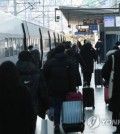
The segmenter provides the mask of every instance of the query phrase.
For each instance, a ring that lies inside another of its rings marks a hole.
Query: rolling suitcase
[[[101,69],[95,69],[95,86],[99,85],[103,86],[103,82],[101,73]]]
[[[64,103],[63,101],[62,110],[62,126],[65,133],[70,132],[80,132],[78,131],[83,132],[84,130],[84,114],[83,110],[84,112],[83,105],[83,101],[65,101]]]
[[[78,93],[74,92],[69,92],[68,94],[67,92],[66,99],[68,101],[76,101],[74,100],[78,101],[78,100],[82,101],[83,100],[83,96],[82,96],[81,92],[76,92]]]
[[[87,107],[93,107],[93,110],[95,108],[94,103],[94,89],[90,87],[83,87],[83,104],[84,108]]]

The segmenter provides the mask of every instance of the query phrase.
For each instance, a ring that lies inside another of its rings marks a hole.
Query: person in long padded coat
[[[94,61],[98,60],[97,59],[97,55],[95,49],[93,48],[91,43],[90,40],[86,39],[85,42],[85,43],[82,47],[80,53],[85,63],[85,67],[86,67],[84,71],[83,72],[83,78],[84,86],[90,86],[91,79],[94,67]]]
[[[60,115],[61,107],[62,103],[65,98],[67,92],[73,91],[74,92],[76,91],[75,84],[74,73],[75,75],[74,68],[74,63],[70,60],[69,60],[64,52],[65,50],[65,48],[63,44],[59,45],[55,48],[55,50],[56,52],[54,58],[51,59],[44,64],[43,71],[45,77],[49,90],[49,97],[50,95],[53,99],[54,106],[55,108],[54,117],[55,133],[60,132],[59,126],[60,124]]]
[[[118,121],[119,120],[120,122],[120,102],[119,104],[120,100],[120,81],[119,83],[120,79],[120,50],[117,51],[113,54],[114,58],[114,73],[113,88],[112,97],[109,101],[109,110],[112,111],[112,117],[113,119]],[[112,57],[109,57],[105,64],[103,65],[102,72],[102,76],[107,83],[109,82],[110,74],[112,66]],[[118,124],[114,125],[116,124],[113,125],[117,126],[117,131],[114,133],[120,133],[120,125]]]
[[[20,76],[18,71],[15,65],[10,61],[5,61],[7,62],[3,62],[0,67],[0,134],[35,134],[36,123],[36,119],[34,110],[32,105],[32,101],[29,93],[27,89],[24,87],[20,85]]]

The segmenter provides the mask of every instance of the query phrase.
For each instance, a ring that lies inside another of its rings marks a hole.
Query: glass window
[[[6,37],[5,40],[5,57],[9,57],[10,54],[9,47],[8,39]]]
[[[8,42],[9,44],[10,56],[13,56],[13,49],[12,38],[9,38]]]

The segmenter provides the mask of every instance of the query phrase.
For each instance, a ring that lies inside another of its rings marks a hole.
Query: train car
[[[46,59],[46,53],[57,45],[58,42],[62,42],[64,38],[63,35],[47,28],[40,26],[24,20],[17,17],[0,11],[0,50],[0,63],[4,62],[2,61],[10,60],[16,63],[16,62],[18,58],[18,54],[22,51],[27,49],[29,45],[32,45],[40,51],[41,59],[43,61],[47,60]]]

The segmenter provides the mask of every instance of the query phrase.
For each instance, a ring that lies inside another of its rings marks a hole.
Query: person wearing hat
[[[74,72],[74,63],[70,60],[69,60],[64,52],[65,50],[65,48],[63,44],[59,44],[55,49],[55,53],[54,57],[45,63],[43,67],[43,71],[48,88],[49,97],[53,99],[50,100],[52,100],[51,105],[54,105],[54,127],[55,125],[54,132],[55,134],[60,132],[60,117],[62,102],[64,101],[66,94],[67,93],[71,91],[74,92],[76,91],[74,77],[75,77]]]

